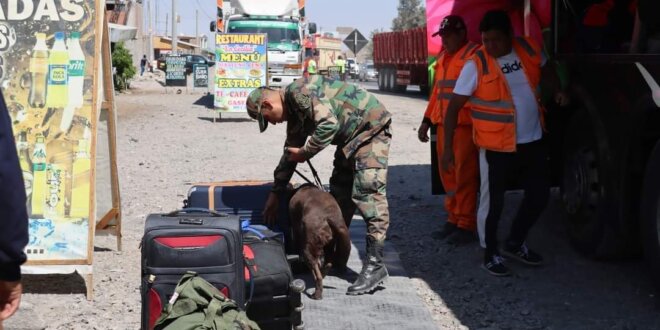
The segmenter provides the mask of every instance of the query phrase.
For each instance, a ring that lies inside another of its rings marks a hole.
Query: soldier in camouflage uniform
[[[265,131],[269,123],[274,125],[287,120],[287,135],[284,152],[274,173],[275,183],[263,212],[267,222],[274,221],[278,200],[278,193],[286,189],[298,162],[303,162],[311,158],[330,144],[337,145],[333,171],[330,181],[331,192],[338,202],[348,227],[357,207],[367,224],[367,259],[356,282],[348,288],[347,294],[355,295],[370,292],[386,279],[388,274],[383,261],[383,248],[389,221],[389,213],[386,192],[387,166],[391,136],[391,115],[373,95],[354,85],[317,75],[300,79],[281,90],[262,88],[254,90],[246,100],[248,114],[259,122],[261,132]]]

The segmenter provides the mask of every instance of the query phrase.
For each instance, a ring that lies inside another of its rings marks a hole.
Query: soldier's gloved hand
[[[306,161],[306,157],[305,156],[300,148],[289,147],[287,148],[288,156],[288,160],[291,161],[298,162],[302,162]]]
[[[275,224],[277,216],[277,212],[279,204],[279,198],[276,192],[270,192],[267,200],[262,214],[264,218],[265,223],[270,226]]]
[[[428,142],[429,140],[428,131],[430,127],[428,123],[424,122],[423,121],[418,129],[418,139],[422,142]]]

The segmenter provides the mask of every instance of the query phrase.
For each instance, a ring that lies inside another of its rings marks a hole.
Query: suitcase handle
[[[204,208],[182,208],[184,209],[176,210],[167,214],[165,214],[165,216],[170,217],[175,217],[183,214],[198,213],[204,213],[210,216],[215,217],[225,217],[229,216],[225,213],[220,213],[213,210],[208,209]]]

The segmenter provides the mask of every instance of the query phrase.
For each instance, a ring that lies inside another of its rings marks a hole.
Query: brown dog
[[[349,232],[342,215],[341,210],[333,196],[310,184],[305,184],[294,191],[289,203],[290,222],[306,263],[315,278],[315,291],[311,298],[316,299],[322,299],[323,286],[322,281],[331,267],[335,267],[339,269],[345,269],[349,257],[351,246]]]

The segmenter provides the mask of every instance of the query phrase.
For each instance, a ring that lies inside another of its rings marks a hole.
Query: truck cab
[[[298,10],[298,2],[294,0],[271,1],[266,5],[263,1],[247,0],[233,0],[224,2],[223,12],[227,14],[224,20],[224,33],[265,33],[268,37],[268,86],[283,87],[302,77],[303,73],[304,50],[303,43],[306,30],[309,25],[309,33],[316,33],[315,25],[305,23]]]

